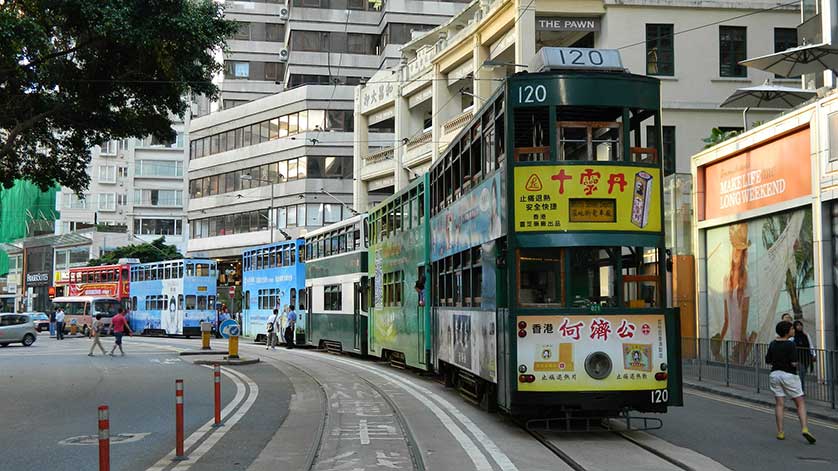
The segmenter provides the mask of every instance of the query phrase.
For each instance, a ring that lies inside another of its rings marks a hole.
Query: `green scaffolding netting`
[[[55,221],[59,216],[56,206],[56,194],[60,187],[55,187],[45,192],[41,191],[37,186],[27,181],[17,180],[12,188],[6,189],[0,187],[0,244],[9,243],[18,239],[51,231]],[[0,276],[6,275],[9,270],[9,261],[8,254],[0,249]]]

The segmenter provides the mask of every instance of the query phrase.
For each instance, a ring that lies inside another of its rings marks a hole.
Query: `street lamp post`
[[[270,241],[272,245],[274,242],[274,235],[275,227],[273,210],[274,208],[274,182],[267,180],[258,179],[249,174],[243,174],[240,178],[246,181],[255,181],[269,184],[271,191],[270,203],[269,212],[269,219]],[[283,178],[284,175],[278,174],[279,179]]]

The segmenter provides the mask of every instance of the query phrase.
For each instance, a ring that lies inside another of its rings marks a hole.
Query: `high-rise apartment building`
[[[231,40],[224,61],[225,76],[220,79],[221,103],[212,114],[192,120],[189,132],[189,255],[222,258],[234,262],[243,248],[301,235],[306,229],[319,227],[353,215],[355,209],[351,207],[353,174],[354,89],[379,70],[398,64],[401,44],[408,42],[417,34],[437,27],[466,5],[463,1],[400,0],[378,1],[338,0],[291,0],[288,5],[269,2],[229,2],[224,14],[243,23],[238,39]],[[385,142],[392,140],[392,128],[385,125],[371,128],[370,135]],[[284,30],[283,41],[267,41],[268,31]],[[222,264],[221,273],[234,269]]]
[[[88,170],[91,180],[87,191],[80,197],[65,187],[57,195],[56,206],[62,216],[56,223],[56,234],[64,234],[98,225],[123,226],[134,242],[150,241],[165,236],[166,243],[177,246],[181,251],[185,251],[187,237],[185,211],[186,196],[185,175],[185,150],[187,118],[185,122],[177,120],[173,126],[177,136],[172,142],[161,142],[152,137],[109,141],[94,148]]]

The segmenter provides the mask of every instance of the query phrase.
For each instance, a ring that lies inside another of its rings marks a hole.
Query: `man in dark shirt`
[[[810,444],[814,444],[817,439],[809,432],[803,391],[797,371],[797,356],[794,342],[788,341],[794,334],[792,322],[782,321],[776,325],[776,332],[779,337],[770,343],[765,359],[771,366],[771,372],[769,378],[770,388],[775,396],[775,412],[777,427],[777,440],[785,439],[783,428],[784,408],[784,398],[788,395],[794,400],[802,427],[802,434]]]

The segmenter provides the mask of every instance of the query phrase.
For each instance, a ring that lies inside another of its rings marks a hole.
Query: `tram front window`
[[[564,270],[562,249],[554,248],[540,248],[538,249],[520,249],[518,256],[519,273],[518,280],[518,300],[521,305],[563,305],[564,280],[562,275]]]
[[[570,270],[569,275],[570,303],[572,307],[584,307],[590,304],[599,304],[605,306],[617,306],[616,289],[618,281],[616,276],[617,270],[617,262],[620,247],[576,247],[569,250],[570,256]]]

